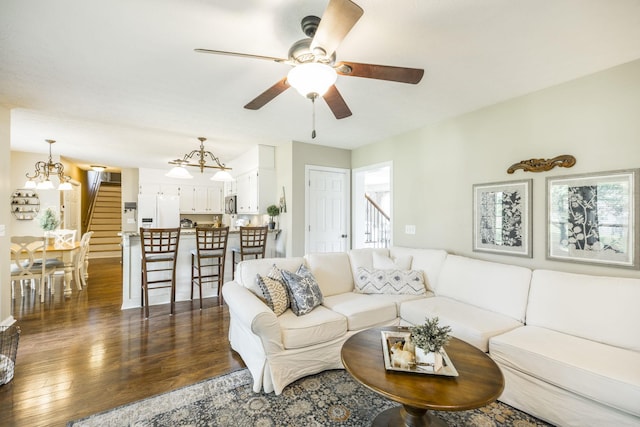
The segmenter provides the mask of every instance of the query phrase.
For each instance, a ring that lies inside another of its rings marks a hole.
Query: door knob
[[[348,237],[347,234],[343,234],[342,233],[341,238],[347,238]]]

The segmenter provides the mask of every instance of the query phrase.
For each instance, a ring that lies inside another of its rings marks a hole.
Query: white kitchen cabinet
[[[219,183],[212,183],[211,185],[203,186],[193,186],[185,185],[181,186],[180,195],[180,210],[182,214],[217,214],[222,213],[222,185]]]
[[[275,203],[275,173],[273,170],[261,169],[257,169],[237,176],[237,214],[264,214],[268,205]]]
[[[237,182],[235,179],[232,181],[225,181],[224,184],[224,196],[228,196],[237,194]]]
[[[219,214],[224,213],[224,202],[223,187],[222,183],[219,182],[207,187],[207,197],[208,205],[207,207],[210,213]]]

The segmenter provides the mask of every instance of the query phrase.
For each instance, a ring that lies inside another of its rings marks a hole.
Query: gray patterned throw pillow
[[[395,269],[385,270],[375,270],[359,267],[355,279],[355,291],[359,293],[368,294],[397,294],[424,295],[426,292],[423,273],[418,270],[399,270]]]
[[[323,299],[323,295],[315,278],[311,272],[302,264],[295,273],[284,270],[280,271],[288,290],[292,310],[297,316],[301,316],[310,312],[322,303]]]

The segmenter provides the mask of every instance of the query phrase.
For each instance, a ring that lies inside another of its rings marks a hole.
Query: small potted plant
[[[433,370],[436,371],[443,367],[441,348],[446,345],[450,338],[451,328],[448,326],[439,326],[439,317],[427,318],[424,324],[415,326],[409,328],[411,334],[410,339],[415,347],[416,364],[421,364],[429,366],[433,366]]]
[[[275,205],[271,205],[267,207],[267,214],[268,214],[270,218],[269,223],[269,229],[274,230],[276,225],[275,218],[279,215],[280,211],[278,207],[278,206]]]
[[[47,208],[40,219],[40,226],[44,231],[44,235],[47,240],[48,241],[54,237],[52,233],[59,225],[59,221],[56,215],[52,208]]]

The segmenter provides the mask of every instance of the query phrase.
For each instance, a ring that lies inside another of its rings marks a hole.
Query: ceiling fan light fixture
[[[311,62],[298,65],[290,70],[287,77],[288,83],[298,91],[303,96],[310,98],[324,95],[329,88],[336,82],[337,74],[335,70],[330,66],[326,64],[315,62]]]

